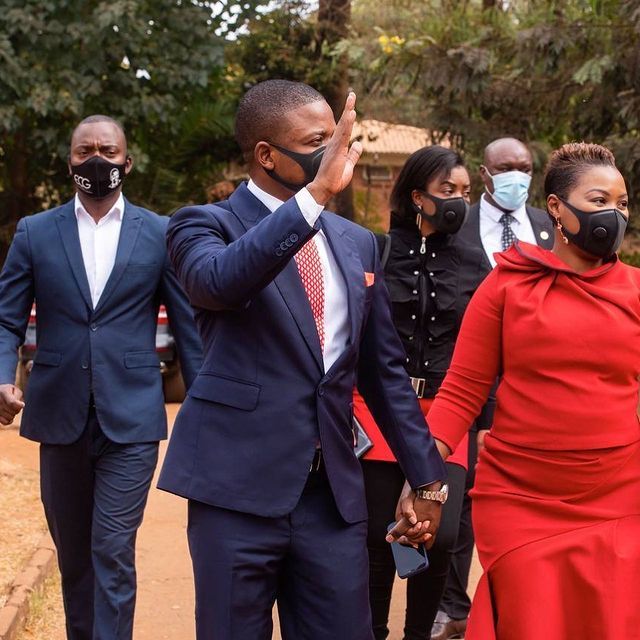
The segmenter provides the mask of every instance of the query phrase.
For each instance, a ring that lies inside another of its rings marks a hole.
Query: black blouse
[[[424,397],[434,397],[443,380],[450,363],[463,315],[471,296],[487,274],[483,249],[464,242],[454,235],[437,233],[423,238],[417,228],[397,227],[390,231],[390,250],[385,269],[385,277],[392,301],[394,322],[406,351],[406,370],[411,377],[426,379]]]

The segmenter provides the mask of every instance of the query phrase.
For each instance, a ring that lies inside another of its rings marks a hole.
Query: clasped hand
[[[434,544],[441,517],[442,504],[434,500],[417,499],[415,493],[406,481],[403,490],[399,499],[396,511],[396,523],[386,536],[387,543],[397,541],[402,544],[414,546],[424,544],[426,549],[430,549]]]

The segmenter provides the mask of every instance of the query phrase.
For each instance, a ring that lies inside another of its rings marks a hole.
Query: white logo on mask
[[[121,182],[120,178],[119,171],[117,168],[113,168],[111,171],[109,176],[110,180],[109,188],[111,189],[115,189],[119,184]]]
[[[74,173],[73,177],[76,184],[83,190],[90,191],[92,186],[89,179]]]

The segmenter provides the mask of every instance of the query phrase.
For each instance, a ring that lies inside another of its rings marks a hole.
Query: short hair
[[[464,167],[464,161],[460,154],[454,150],[437,145],[424,147],[415,152],[407,159],[400,172],[393,187],[390,197],[392,221],[392,226],[415,226],[416,211],[411,194],[413,190],[424,190],[427,184],[437,177],[441,176],[445,178],[449,177],[453,169],[459,166]]]
[[[527,145],[517,138],[510,136],[495,139],[488,143],[484,149],[483,160],[486,164],[488,161],[488,156],[494,151],[496,147],[500,146],[506,143],[522,147],[529,155],[531,158],[531,151]]]
[[[616,168],[615,157],[609,149],[601,145],[583,142],[572,142],[564,145],[551,153],[545,172],[544,185],[545,197],[554,194],[561,198],[566,200],[569,194],[578,182],[580,175],[593,166],[606,166]]]
[[[119,121],[112,117],[106,115],[98,114],[94,114],[86,117],[76,125],[72,132],[70,141],[72,139],[76,132],[79,127],[88,124],[92,124],[102,122],[107,122],[112,124],[120,130],[124,138],[126,144],[127,139],[125,130],[123,126]]]
[[[292,81],[275,79],[264,81],[250,88],[241,99],[236,113],[235,128],[235,137],[242,152],[245,156],[253,152],[258,142],[272,137],[281,131],[283,120],[288,112],[310,103],[318,101],[324,101],[324,97],[317,90],[306,84]]]

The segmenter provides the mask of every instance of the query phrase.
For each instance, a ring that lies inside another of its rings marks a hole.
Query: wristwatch
[[[416,489],[416,498],[426,500],[430,500],[438,502],[443,504],[447,501],[449,491],[448,484],[443,483],[439,490],[429,490],[422,488]]]

